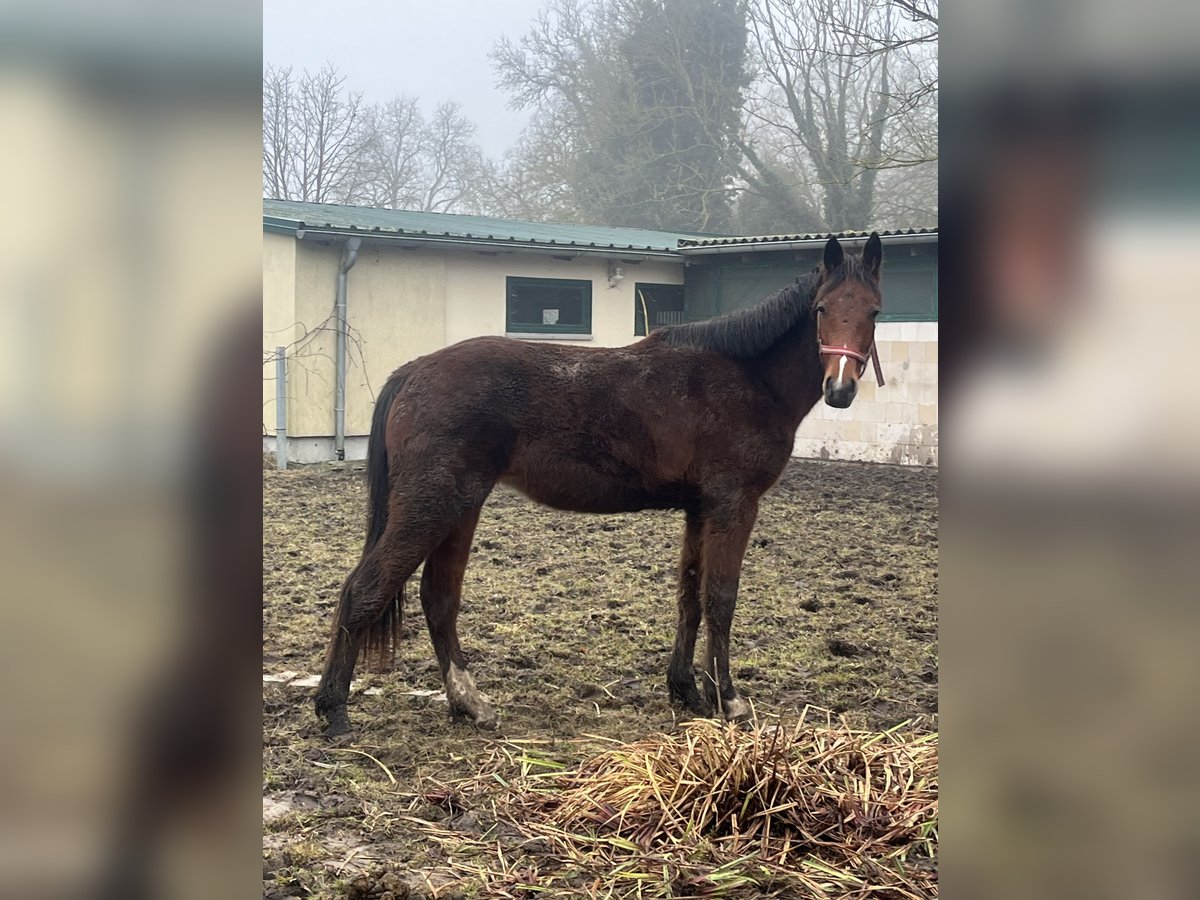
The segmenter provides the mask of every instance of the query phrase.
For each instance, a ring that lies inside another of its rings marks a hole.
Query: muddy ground
[[[654,512],[604,517],[556,513],[503,488],[494,492],[482,516],[465,582],[460,634],[478,685],[496,704],[502,720],[497,733],[450,722],[415,589],[411,581],[403,641],[391,674],[358,673],[349,711],[357,734],[353,743],[333,747],[323,740],[310,704],[338,591],[360,550],[366,499],[361,464],[333,464],[264,472],[264,897],[354,897],[367,885],[375,896],[470,896],[470,884],[447,882],[445,845],[431,840],[413,818],[478,834],[482,813],[442,801],[445,785],[476,772],[501,740],[545,740],[538,751],[569,764],[587,750],[585,742],[555,743],[588,735],[631,740],[675,727],[679,715],[668,702],[665,673],[675,628],[674,582],[682,515]],[[853,724],[882,730],[914,717],[937,723],[937,506],[936,469],[797,460],[764,500],[743,571],[732,649],[734,679],[761,715],[784,716],[810,703],[842,713]]]

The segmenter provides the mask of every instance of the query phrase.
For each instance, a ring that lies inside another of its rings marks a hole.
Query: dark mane
[[[661,327],[654,332],[662,341],[675,346],[691,346],[714,350],[738,358],[752,358],[763,353],[802,320],[812,305],[818,288],[820,271],[819,267],[757,305],[700,322]],[[845,255],[842,263],[827,276],[820,288],[829,290],[848,279],[859,281],[878,289],[878,281],[858,256]]]
[[[816,291],[817,277],[815,272],[800,278],[773,296],[752,307],[703,321],[687,324],[666,326],[653,332],[666,343],[676,346],[691,346],[714,350],[738,358],[751,358],[765,352],[804,317],[812,303]]]

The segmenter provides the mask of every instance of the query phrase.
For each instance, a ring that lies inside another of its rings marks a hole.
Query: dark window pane
[[[646,335],[645,316],[649,316],[650,330],[664,325],[679,324],[684,321],[684,291],[682,285],[653,284],[637,283],[635,287],[635,335]]]
[[[520,324],[543,325],[582,325],[584,321],[582,300],[578,291],[533,289],[523,288],[515,295],[511,308],[511,321]]]
[[[555,331],[590,333],[590,283],[510,278],[508,282],[508,311],[507,328],[512,331]]]

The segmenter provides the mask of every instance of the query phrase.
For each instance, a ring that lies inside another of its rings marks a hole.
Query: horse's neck
[[[822,369],[815,331],[815,322],[806,317],[798,327],[792,329],[771,347],[756,363],[760,375],[777,400],[787,411],[797,427],[821,396]]]

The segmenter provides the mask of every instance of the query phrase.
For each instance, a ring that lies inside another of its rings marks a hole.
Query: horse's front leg
[[[707,699],[727,721],[746,721],[753,715],[749,703],[738,694],[732,682],[729,667],[730,634],[743,559],[757,513],[757,498],[743,498],[735,503],[718,505],[705,518],[701,536],[702,546],[701,605],[708,633],[705,660],[704,688]]]
[[[687,512],[682,551],[679,568],[678,591],[678,621],[674,647],[668,671],[668,687],[673,702],[699,715],[707,715],[710,709],[698,691],[693,670],[694,651],[701,614],[700,590],[702,561],[701,556],[701,522],[697,513]]]

